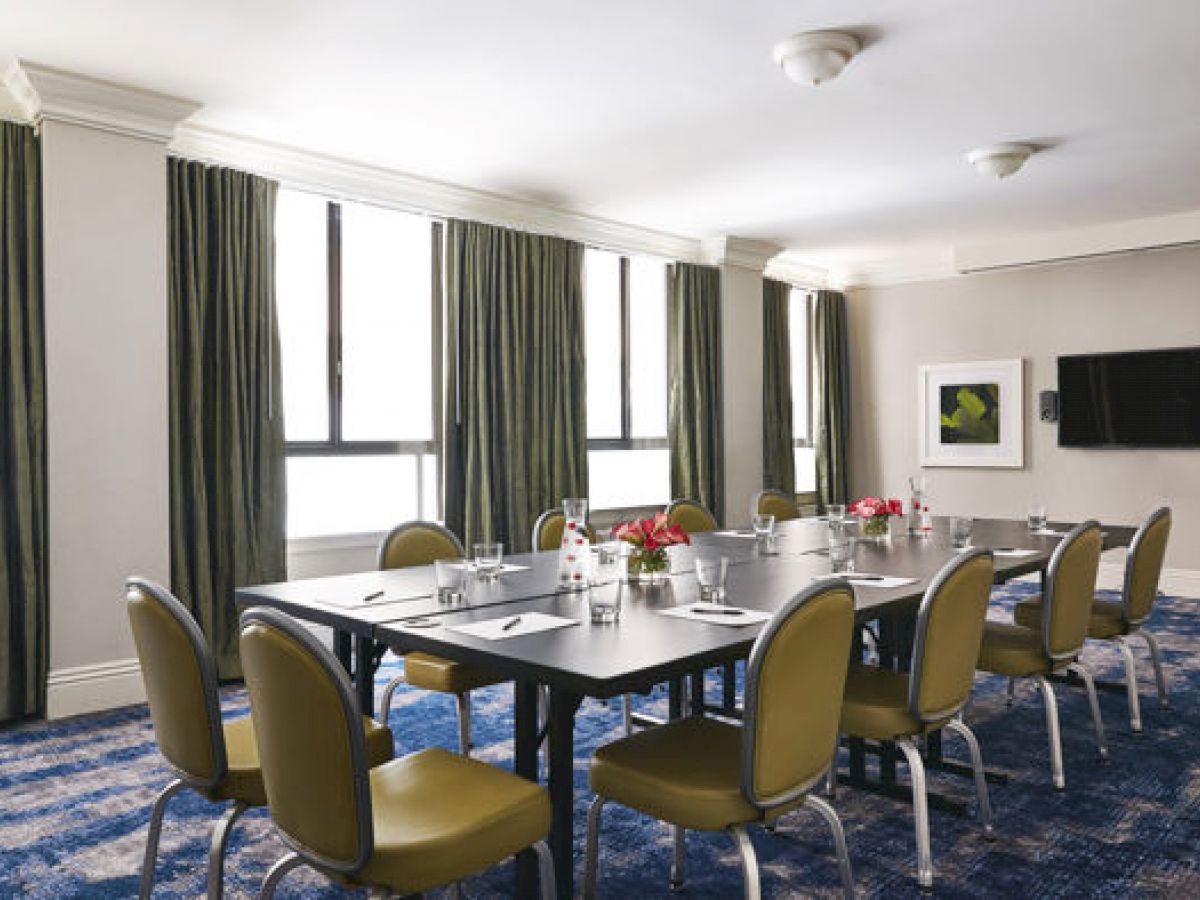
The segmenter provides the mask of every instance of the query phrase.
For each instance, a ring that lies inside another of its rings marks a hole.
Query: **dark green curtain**
[[[177,159],[168,160],[168,219],[169,223],[171,564],[173,590],[193,612],[212,646],[221,678],[240,677],[234,587],[286,579],[284,435],[279,346],[275,310],[274,224],[277,183],[244,173]]]
[[[45,394],[40,148],[33,128],[0,121],[0,399],[0,658],[0,721],[41,714],[45,706],[48,641]]]
[[[849,371],[846,300],[841,292],[821,290],[814,295],[813,322],[813,355],[816,480],[819,504],[822,511],[828,503],[847,503],[849,492],[848,457],[849,423]]]
[[[447,526],[461,537],[468,548],[476,541],[503,541],[507,552],[529,550],[533,522],[544,509],[559,505],[565,496],[587,496],[586,396],[582,283],[583,247],[576,242],[453,219],[447,225],[445,247],[446,347],[443,507]]]
[[[672,497],[699,500],[714,514],[719,522],[724,522],[724,465],[720,273],[716,267],[678,263],[673,267],[668,305],[668,345],[669,421],[668,425]]]
[[[789,306],[791,289],[789,284],[770,279],[763,279],[763,486],[793,495],[795,491],[793,436]]]

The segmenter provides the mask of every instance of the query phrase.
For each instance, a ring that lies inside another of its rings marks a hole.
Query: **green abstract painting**
[[[940,424],[941,444],[998,444],[1000,440],[999,419],[999,384],[995,383],[976,384],[940,385]]]

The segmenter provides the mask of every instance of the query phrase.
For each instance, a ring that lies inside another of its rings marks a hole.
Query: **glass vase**
[[[889,516],[874,516],[862,520],[861,530],[862,536],[878,540],[885,540],[889,535]]]
[[[627,581],[631,584],[654,585],[663,583],[666,579],[668,574],[668,558],[665,548],[650,550],[632,548],[626,558],[626,567]]]

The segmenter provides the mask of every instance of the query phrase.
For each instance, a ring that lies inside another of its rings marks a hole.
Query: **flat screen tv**
[[[1200,447],[1200,347],[1066,356],[1058,357],[1059,413],[1059,445],[1075,447],[1114,446],[1139,447]]]

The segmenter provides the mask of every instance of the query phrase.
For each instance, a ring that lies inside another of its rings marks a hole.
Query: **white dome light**
[[[1008,177],[1018,171],[1032,154],[1035,148],[1027,144],[1013,143],[1004,143],[975,149],[966,154],[967,161],[982,175],[998,178]]]
[[[773,56],[776,64],[780,65],[788,78],[797,83],[815,86],[836,77],[860,49],[860,42],[853,34],[832,30],[821,30],[797,34],[779,42],[773,47]]]

